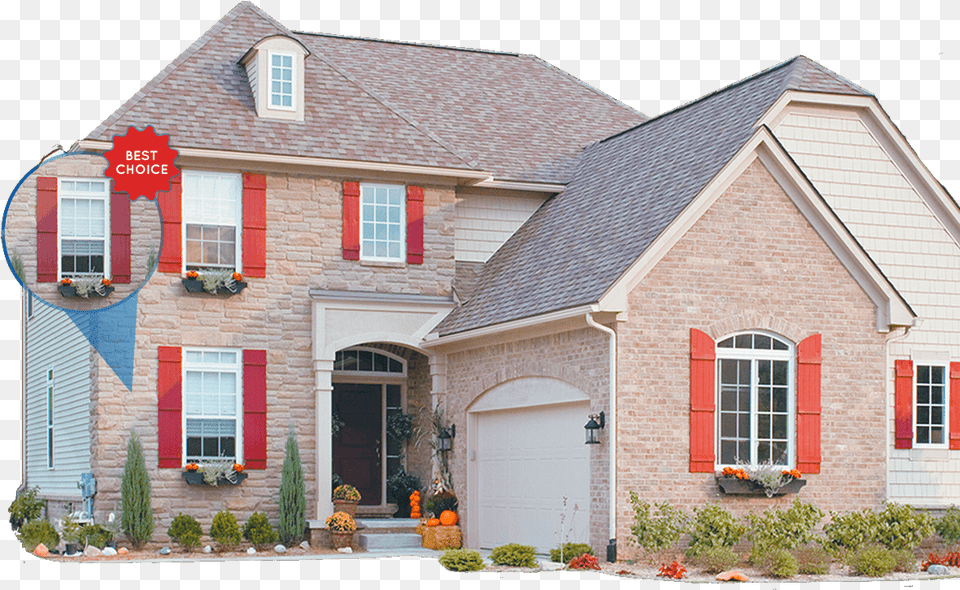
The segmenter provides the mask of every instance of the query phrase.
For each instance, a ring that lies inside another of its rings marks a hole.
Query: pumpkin
[[[441,523],[440,519],[436,518],[431,518],[426,521],[426,526],[431,527],[437,526],[441,524]]]
[[[442,525],[449,526],[456,525],[458,521],[458,515],[454,512],[449,510],[445,510],[440,514],[439,521]]]

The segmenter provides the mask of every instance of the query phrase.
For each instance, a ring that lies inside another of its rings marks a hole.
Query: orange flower
[[[190,463],[185,466],[186,471],[196,471],[199,469],[199,465],[195,463]]]
[[[236,272],[234,272],[232,276],[233,279],[238,282],[242,282],[243,278],[243,277],[240,273]]]
[[[244,466],[238,463],[234,463],[233,468],[234,471],[238,473],[242,473],[244,470]]]
[[[72,284],[72,280],[68,278],[63,278],[60,282],[61,285],[68,285]]]
[[[198,272],[194,271],[189,271],[186,273],[186,277],[190,279],[194,279],[198,278],[199,274]]]
[[[110,286],[112,281],[106,278],[101,279],[101,283],[105,286]]]

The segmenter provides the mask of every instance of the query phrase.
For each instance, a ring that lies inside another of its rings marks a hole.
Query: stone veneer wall
[[[580,389],[590,397],[592,408],[608,408],[609,390],[608,372],[609,338],[596,329],[586,328],[545,336],[480,347],[447,355],[447,393],[444,397],[447,424],[467,425],[466,408],[485,392],[504,382],[521,377],[552,377],[566,382]],[[608,540],[609,484],[609,437],[603,436],[600,444],[591,446],[590,470],[593,477],[590,483],[589,542],[598,556],[605,555]],[[467,433],[460,428],[448,460],[455,490],[460,500],[458,511],[464,528],[473,526],[467,503],[466,474]]]
[[[274,523],[288,425],[295,424],[306,483],[308,519],[315,517],[316,495],[315,387],[312,353],[310,288],[449,296],[454,272],[454,188],[425,186],[425,256],[424,265],[377,265],[341,259],[342,204],[341,187],[342,179],[267,174],[267,279],[248,278],[248,288],[231,298],[185,293],[179,274],[156,273],[140,292],[133,392],[127,390],[103,361],[99,361],[100,382],[92,417],[97,425],[96,444],[92,451],[92,466],[98,480],[97,511],[100,516],[119,503],[119,490],[127,437],[134,428],[142,439],[153,488],[153,507],[158,518],[154,540],[163,543],[172,517],[181,511],[197,517],[207,529],[215,512],[228,507],[242,523],[254,511],[264,511]],[[159,346],[204,346],[267,350],[267,420],[268,442],[266,470],[249,470],[249,477],[241,486],[212,488],[186,485],[179,470],[157,468],[157,351]]]
[[[25,285],[38,296],[56,306],[76,310],[98,309],[118,302],[138,288],[146,279],[151,252],[158,256],[161,243],[160,215],[155,201],[141,197],[131,203],[131,282],[127,284],[114,283],[115,291],[107,298],[64,298],[57,292],[58,283],[37,283],[37,246],[36,217],[37,177],[80,178],[104,178],[111,181],[102,175],[108,164],[102,156],[79,154],[60,157],[46,162],[25,180],[11,200],[5,227],[8,252],[16,252],[23,261],[26,276]]]
[[[619,356],[618,546],[621,556],[627,556],[633,515],[628,492],[635,491],[647,502],[667,501],[688,511],[716,500],[737,515],[790,504],[796,496],[825,510],[847,510],[878,506],[884,498],[885,450],[884,336],[875,330],[876,312],[872,303],[760,162],[755,161],[727,190],[629,296],[629,320],[619,328]],[[779,333],[795,343],[812,334],[822,334],[822,473],[804,476],[808,483],[798,495],[778,498],[723,496],[710,473],[689,473],[690,328],[699,328],[717,339],[734,331],[760,329]]]

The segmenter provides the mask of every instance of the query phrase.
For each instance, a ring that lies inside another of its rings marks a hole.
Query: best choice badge
[[[158,191],[170,191],[170,179],[178,175],[179,171],[173,164],[179,153],[169,147],[169,136],[156,134],[153,126],[148,126],[142,131],[130,126],[126,135],[113,137],[114,148],[103,154],[110,164],[104,174],[113,179],[113,192],[127,192],[133,202],[142,195],[151,200],[155,198]]]

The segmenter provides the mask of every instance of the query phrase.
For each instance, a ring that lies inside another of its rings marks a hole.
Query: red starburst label
[[[113,137],[113,148],[104,154],[110,165],[104,174],[113,179],[113,192],[127,192],[133,201],[143,195],[152,201],[158,192],[170,190],[170,179],[180,174],[174,163],[179,153],[169,147],[169,136],[156,134],[153,126],[148,126],[142,131],[130,126],[126,135]]]

